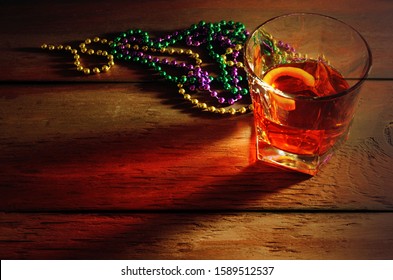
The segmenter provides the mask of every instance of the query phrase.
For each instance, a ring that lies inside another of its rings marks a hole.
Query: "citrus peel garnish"
[[[300,80],[306,85],[310,87],[315,87],[315,80],[313,76],[304,70],[300,68],[287,66],[288,67],[281,67],[273,69],[264,76],[263,81],[273,87],[275,87],[274,83],[277,79],[281,77],[286,76],[292,77]],[[272,93],[272,99],[275,100],[276,104],[284,110],[289,111],[295,110],[296,106],[295,104],[295,100],[285,97],[279,95],[275,93]]]
[[[316,86],[315,85],[315,80],[313,76],[304,70],[300,68],[287,66],[288,67],[281,67],[273,69],[266,74],[263,78],[263,81],[270,85],[274,87],[274,82],[279,78],[283,76],[289,76],[294,78],[299,79],[306,85],[312,87]]]

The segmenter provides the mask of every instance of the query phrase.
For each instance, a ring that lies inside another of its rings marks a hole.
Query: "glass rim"
[[[350,93],[360,87],[367,78],[369,74],[370,70],[372,66],[372,55],[371,50],[369,45],[362,35],[352,26],[334,17],[327,15],[317,13],[301,12],[297,12],[293,13],[289,13],[280,15],[269,19],[264,22],[255,28],[247,39],[244,46],[244,66],[246,73],[259,81],[266,87],[273,91],[274,93],[284,97],[289,98],[295,100],[328,100],[337,98]],[[366,48],[368,57],[367,66],[363,75],[358,79],[360,80],[347,89],[339,92],[335,94],[326,96],[303,96],[284,92],[273,87],[265,82],[259,77],[254,73],[249,64],[247,57],[247,47],[252,38],[255,33],[259,31],[262,27],[268,23],[281,18],[292,16],[308,16],[317,16],[325,18],[334,21],[338,22],[344,25],[355,32],[363,42]]]

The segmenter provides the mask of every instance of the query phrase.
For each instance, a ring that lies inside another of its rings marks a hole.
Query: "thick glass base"
[[[268,144],[264,141],[257,138],[257,158],[260,160],[276,166],[285,168],[304,173],[308,174],[313,176],[317,174],[323,164],[327,162],[330,158],[333,152],[329,151],[322,155],[300,155],[287,152],[279,149]]]

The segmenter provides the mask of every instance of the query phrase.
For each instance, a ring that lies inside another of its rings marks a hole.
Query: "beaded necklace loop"
[[[80,58],[81,58],[79,54],[77,49],[73,48],[69,45],[57,45],[57,46],[49,44],[42,44],[41,48],[46,50],[46,49],[51,51],[56,50],[62,50],[69,51],[73,55],[74,61],[74,65],[76,66],[76,70],[82,72],[87,75],[90,74],[98,74],[102,72],[106,72],[110,70],[110,69],[114,64],[114,55],[110,54],[105,50],[99,50],[95,51],[93,48],[88,49],[87,46],[93,42],[98,43],[104,45],[108,45],[113,42],[108,42],[106,38],[101,39],[98,37],[94,37],[94,39],[87,38],[84,42],[80,43],[79,46],[80,52],[91,56],[94,55],[104,57],[107,59],[107,64],[100,67],[96,66],[91,69],[82,65]]]

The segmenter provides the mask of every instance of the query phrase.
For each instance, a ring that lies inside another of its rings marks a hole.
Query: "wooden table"
[[[19,3],[4,0],[0,12],[0,74],[0,259],[391,259],[393,255],[393,57],[392,53],[393,5],[390,1],[351,0],[347,1],[177,1],[46,1]],[[106,74],[85,76],[75,71],[71,55],[64,52],[50,52],[39,49],[42,43],[69,44],[76,47],[86,38],[109,37],[132,28],[140,28],[153,34],[163,34],[186,28],[199,21],[216,22],[223,20],[241,21],[251,30],[270,17],[294,11],[317,12],[337,17],[355,27],[369,42],[374,56],[372,71],[362,90],[361,99],[349,139],[317,176],[311,177],[270,167],[256,161],[252,127],[252,114],[224,117],[195,109],[178,94],[176,86],[157,77],[143,67],[124,63],[117,64]]]

